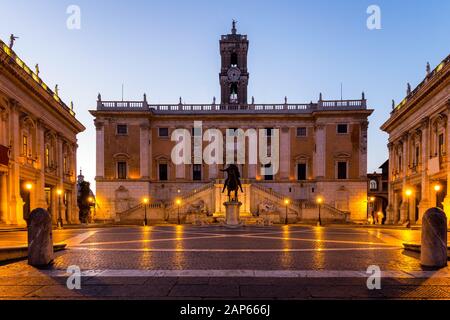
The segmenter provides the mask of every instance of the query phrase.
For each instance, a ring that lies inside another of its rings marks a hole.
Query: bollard
[[[422,220],[421,260],[421,264],[423,267],[434,268],[442,268],[447,266],[448,255],[447,250],[447,219],[444,211],[438,208],[432,208],[427,210]]]
[[[28,264],[37,267],[45,267],[52,263],[54,258],[52,232],[52,223],[51,216],[45,209],[39,208],[31,212],[28,222]]]

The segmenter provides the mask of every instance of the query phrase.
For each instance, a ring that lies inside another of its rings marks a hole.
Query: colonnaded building
[[[58,90],[52,91],[40,78],[38,65],[33,72],[17,55],[11,48],[15,38],[11,36],[12,40],[9,46],[0,40],[0,224],[23,225],[31,210],[38,207],[48,209],[52,216],[54,224],[58,220],[68,223],[78,223],[76,179],[76,158],[77,142],[76,135],[85,129],[81,123],[76,120],[73,108],[67,106],[58,95]]]
[[[217,104],[215,97],[212,104],[186,104],[180,99],[178,104],[153,105],[148,103],[146,95],[142,101],[104,101],[99,93],[96,110],[90,113],[95,117],[96,135],[96,193],[98,205],[95,219],[121,221],[140,220],[145,216],[143,200],[149,197],[148,218],[153,221],[176,221],[177,217],[183,222],[209,222],[222,220],[225,212],[223,204],[227,199],[226,194],[222,194],[224,165],[200,163],[174,165],[171,154],[176,142],[171,139],[174,130],[184,128],[201,139],[207,129],[219,129],[224,135],[227,129],[263,129],[269,140],[275,128],[279,130],[280,156],[279,171],[273,174],[261,171],[262,164],[248,164],[250,140],[246,143],[246,164],[239,164],[244,192],[239,199],[243,204],[241,208],[241,217],[249,222],[281,222],[288,216],[289,222],[318,219],[317,200],[322,199],[321,211],[322,219],[345,221],[367,221],[367,140],[368,118],[371,114],[363,92],[362,99],[332,101],[321,98],[315,103],[288,103],[287,97],[283,103],[267,104],[255,104],[254,99],[248,102],[247,90],[249,79],[249,71],[247,67],[248,39],[246,35],[237,34],[234,22],[232,32],[221,37],[220,44],[221,68],[219,77],[221,89],[221,101]],[[194,131],[194,121],[202,121],[202,130]],[[211,141],[203,141],[204,150]]]
[[[389,203],[387,215],[388,223],[405,223],[420,224],[425,211],[431,207],[442,207],[450,218],[450,75],[450,56],[447,56],[433,71],[428,63],[425,78],[413,91],[409,83],[407,87],[407,97],[398,105],[393,104],[393,110],[389,119],[381,128],[389,134]]]

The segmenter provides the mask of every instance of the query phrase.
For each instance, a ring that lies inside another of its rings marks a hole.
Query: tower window
[[[236,83],[234,83],[231,85],[230,96],[230,103],[237,103],[238,101],[238,87]]]
[[[237,67],[238,65],[238,58],[237,53],[232,53],[231,58],[231,66],[233,67]]]

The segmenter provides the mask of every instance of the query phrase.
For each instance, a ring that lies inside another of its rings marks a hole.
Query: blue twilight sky
[[[101,92],[104,100],[121,98],[121,85],[125,83],[125,99],[140,100],[145,91],[151,103],[177,103],[180,96],[188,103],[210,103],[213,96],[220,97],[218,74],[220,63],[218,46],[220,35],[230,32],[232,18],[238,19],[238,32],[248,35],[250,40],[249,61],[250,80],[248,97],[255,96],[257,103],[282,102],[285,95],[292,102],[307,102],[317,100],[321,91],[326,99],[340,99],[340,83],[343,82],[343,99],[359,99],[364,89],[369,105],[376,110],[370,119],[369,152],[369,171],[373,171],[387,159],[387,136],[378,129],[390,114],[392,98],[399,102],[404,98],[407,81],[414,87],[423,79],[427,60],[434,67],[450,53],[450,0],[413,1],[409,0],[298,1],[230,0],[224,1],[202,0],[179,1],[171,0],[86,1],[78,0],[42,0],[38,1],[0,0],[0,38],[7,42],[11,33],[19,36],[14,49],[31,68],[39,61],[42,77],[51,88],[58,82],[61,96],[68,104],[73,99],[78,118],[88,129],[79,136],[78,164],[91,182],[95,175],[95,130],[88,110],[95,108],[97,93]],[[366,26],[368,5],[377,4],[381,9],[382,29],[370,31]],[[74,4],[81,8],[81,30],[70,30],[66,28],[67,7]]]

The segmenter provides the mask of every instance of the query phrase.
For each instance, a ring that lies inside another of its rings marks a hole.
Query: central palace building
[[[232,33],[221,36],[220,45],[221,68],[219,78],[221,89],[221,101],[208,104],[186,104],[180,99],[178,104],[153,105],[148,102],[145,94],[141,101],[104,101],[99,93],[96,109],[90,112],[95,117],[96,135],[96,193],[98,206],[95,220],[114,221],[143,220],[145,206],[149,219],[156,222],[181,220],[185,222],[210,222],[223,220],[226,195],[222,194],[224,165],[191,164],[175,165],[170,158],[176,142],[171,140],[173,131],[180,128],[187,129],[195,135],[194,121],[203,121],[203,132],[210,128],[220,129],[224,134],[227,129],[265,129],[269,137],[273,129],[279,129],[280,153],[279,171],[272,175],[261,175],[261,164],[239,164],[244,192],[239,199],[243,204],[241,208],[241,217],[248,221],[281,222],[287,217],[289,222],[313,220],[318,219],[318,199],[323,200],[321,207],[322,219],[337,221],[367,221],[367,142],[368,118],[372,113],[363,94],[361,99],[349,100],[324,100],[321,93],[318,102],[302,103],[289,103],[255,104],[253,97],[249,102],[247,91],[250,76],[247,66],[249,43],[247,36],[238,34],[233,23]],[[151,199],[149,205],[142,203],[145,198]],[[210,143],[204,140],[204,148]]]

